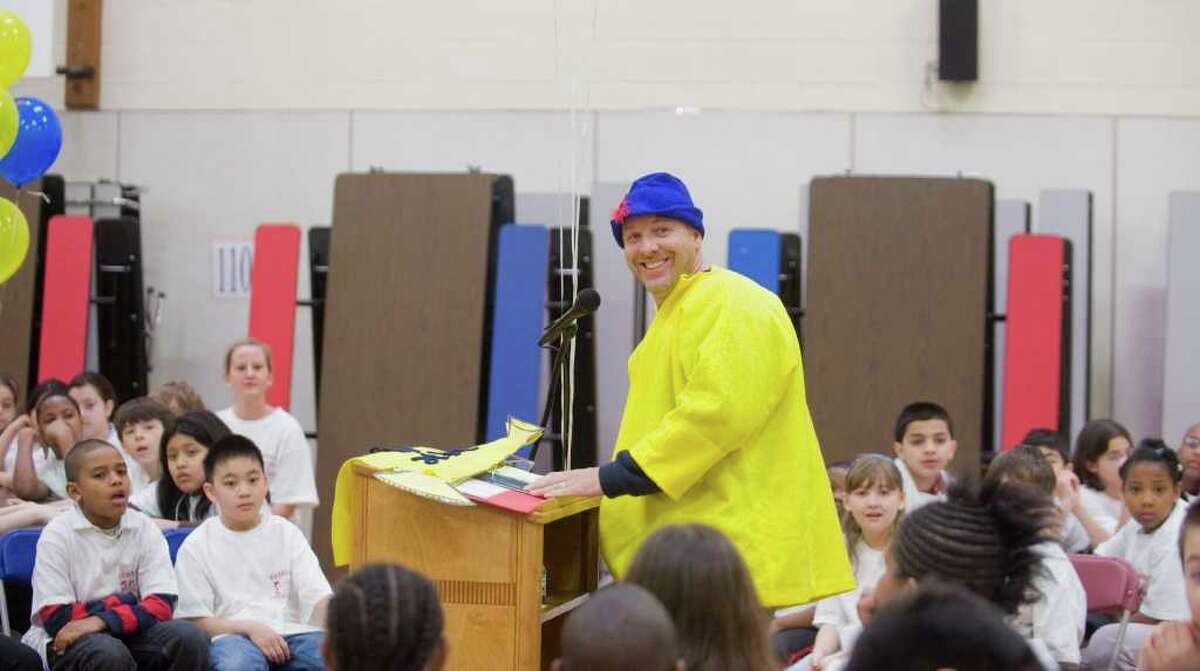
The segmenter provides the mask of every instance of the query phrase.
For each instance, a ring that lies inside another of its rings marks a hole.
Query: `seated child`
[[[19,415],[19,386],[15,378],[0,370],[0,430],[5,427]]]
[[[655,596],[672,616],[686,668],[692,671],[743,669],[756,670],[775,668],[768,641],[766,615],[759,603],[755,589],[747,568],[736,548],[721,532],[705,524],[666,525],[653,533],[641,545],[629,567],[625,581],[642,587]]]
[[[1186,498],[1194,498],[1200,495],[1200,422],[1188,427],[1176,451],[1183,469],[1183,479],[1180,485]]]
[[[1020,444],[1037,448],[1052,468],[1055,478],[1055,487],[1054,494],[1060,509],[1060,542],[1067,553],[1077,553],[1084,552],[1092,546],[1089,534],[1074,512],[1081,504],[1080,494],[1082,486],[1078,478],[1069,467],[1069,446],[1066,439],[1061,433],[1047,429],[1036,428],[1029,431]]]
[[[1178,549],[1181,526],[1186,513],[1186,504],[1180,500],[1181,469],[1174,451],[1164,446],[1155,447],[1143,446],[1134,450],[1120,469],[1125,502],[1132,516],[1111,538],[1096,548],[1096,555],[1120,557],[1130,562],[1145,579],[1145,593],[1138,612],[1134,614],[1119,650],[1116,645],[1120,624],[1105,625],[1095,632],[1083,654],[1084,668],[1106,668],[1115,654],[1117,669],[1133,670],[1142,645],[1156,623],[1171,620],[1185,621],[1190,617],[1185,579]]]
[[[666,609],[647,591],[633,584],[620,583],[598,591],[568,617],[563,628],[561,649],[563,654],[551,664],[551,671],[682,671],[686,668],[680,657],[674,626]]]
[[[67,480],[64,464],[65,458],[74,445],[82,439],[82,421],[78,406],[72,397],[65,392],[55,388],[42,395],[38,400],[33,413],[33,427],[23,427],[23,437],[19,437],[17,456],[13,471],[13,489],[17,496],[28,501],[41,501],[49,498],[68,499]],[[35,451],[43,452],[43,460],[36,459]]]
[[[116,412],[115,424],[120,440],[120,446],[128,458],[131,490],[135,495],[162,476],[160,465],[160,445],[164,432],[169,430],[175,418],[166,406],[145,396],[128,400]]]
[[[845,504],[848,513],[844,523],[846,543],[850,556],[857,586],[854,591],[820,600],[813,622],[820,628],[811,654],[792,669],[823,669],[826,659],[840,653],[846,657],[862,627],[857,611],[858,600],[864,589],[871,590],[885,571],[885,553],[905,507],[902,477],[892,460],[882,455],[868,454],[856,459],[849,471],[846,481],[847,494]]]
[[[1013,623],[1018,632],[1028,638],[1040,640],[1062,668],[1077,668],[1080,663],[1080,649],[1084,638],[1087,613],[1087,597],[1077,573],[1060,543],[1049,541],[1034,547],[1040,555],[1041,570],[1033,578],[1034,601],[1021,606]],[[1004,487],[1011,483],[1020,483],[1032,487],[1044,497],[1046,507],[1054,511],[1054,525],[1048,530],[1057,537],[1060,529],[1061,511],[1053,497],[1057,481],[1043,450],[1029,445],[1019,445],[993,459],[985,476],[984,489],[1002,497]]]
[[[16,444],[15,440],[17,428],[10,432],[6,431],[20,415],[19,398],[19,386],[15,378],[0,370],[0,503],[12,496],[11,487],[11,465],[6,468],[5,463],[10,461],[15,462]]]
[[[166,405],[174,415],[178,416],[188,412],[206,410],[203,400],[197,391],[186,381],[174,380],[164,383],[147,396]]]
[[[71,379],[68,385],[71,396],[79,406],[83,425],[83,439],[102,439],[119,448],[119,436],[110,422],[117,404],[116,392],[111,382],[100,373],[88,371],[80,374]]]
[[[204,458],[204,492],[219,509],[218,516],[207,520],[189,534],[178,552],[176,569],[181,590],[177,617],[192,619],[213,638],[211,649],[212,671],[232,671],[249,668],[322,669],[323,609],[332,591],[304,535],[296,526],[279,516],[262,513],[269,485],[260,451],[250,439],[236,434],[219,439]]]
[[[1044,668],[1024,640],[1006,625],[998,608],[975,594],[953,584],[930,581],[913,593],[897,599],[875,617],[862,633],[846,671],[927,671],[935,669],[954,669],[964,671],[1039,671]]]
[[[904,482],[906,509],[910,512],[930,502],[945,500],[951,479],[945,469],[954,456],[957,446],[949,413],[940,405],[930,402],[917,402],[908,405],[901,412],[895,425],[893,448],[897,456],[895,463],[900,472]]]
[[[447,643],[443,630],[444,619],[437,592],[431,581],[421,575],[394,564],[373,564],[361,568],[340,581],[329,603],[327,618],[327,631],[323,652],[326,668],[350,671],[441,671],[446,661]]]
[[[183,526],[195,526],[217,512],[204,492],[204,459],[211,447],[219,440],[230,435],[230,430],[210,411],[190,411],[175,419],[160,440],[158,469],[164,476],[132,496],[130,504],[158,521],[160,528],[175,528]]]
[[[36,423],[34,417],[37,402],[48,392],[53,391],[67,394],[66,384],[56,379],[48,379],[31,389],[25,408],[6,425],[0,429],[0,452],[4,453],[1,468],[9,478],[1,483],[11,487],[11,476],[14,470],[18,448],[18,437],[25,429],[29,429],[28,436],[35,437],[33,428]],[[34,450],[35,467],[45,460],[46,451],[39,447]]]
[[[1122,525],[1130,519],[1122,496],[1122,486],[1119,471],[1132,449],[1132,440],[1127,430],[1117,422],[1109,419],[1099,419],[1088,422],[1077,437],[1073,459],[1073,470],[1083,485],[1080,490],[1079,505],[1073,511],[1087,531],[1093,546],[1103,543]]]
[[[893,539],[886,558],[886,572],[880,579],[870,600],[863,598],[859,610],[866,622],[874,608],[883,606],[931,579],[960,585],[997,606],[1007,618],[1016,615],[1020,606],[1030,602],[1037,596],[1032,583],[1042,565],[1037,546],[1053,539],[1047,529],[1053,518],[1044,498],[1022,483],[1011,483],[1001,489],[1002,495],[988,496],[989,492],[977,493],[966,487],[955,489],[946,502],[936,502],[906,514]],[[1057,668],[1042,644],[1034,640],[1029,645],[1048,668]],[[855,649],[866,644],[860,639]]]
[[[285,410],[268,404],[266,394],[273,381],[270,348],[265,342],[250,338],[235,343],[227,350],[225,360],[225,378],[234,398],[234,405],[216,413],[232,432],[250,438],[262,452],[271,489],[271,507],[277,514],[294,520],[297,507],[315,507],[318,503],[311,449],[300,423]]]
[[[844,519],[845,514],[844,503],[846,491],[846,480],[850,465],[848,462],[840,461],[827,464],[826,469],[834,499],[837,511],[839,521]]]
[[[1163,622],[1157,625],[1146,640],[1141,650],[1137,667],[1142,671],[1193,671],[1200,668],[1200,502],[1194,502],[1188,507],[1181,525],[1179,549],[1186,578],[1186,593],[1191,615],[1189,620]]]
[[[101,440],[83,440],[66,455],[67,492],[77,506],[49,523],[38,540],[33,578],[32,625],[22,640],[40,653],[51,671],[78,669],[185,669],[199,671],[207,666],[207,641],[203,633],[188,623],[171,620],[177,591],[167,545],[159,529],[138,511],[127,510],[128,485],[124,460],[118,449]]]

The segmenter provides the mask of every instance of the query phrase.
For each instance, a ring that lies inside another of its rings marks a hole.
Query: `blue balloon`
[[[15,102],[20,116],[16,140],[10,150],[0,161],[0,175],[15,186],[19,187],[41,177],[55,161],[61,149],[62,141],[62,131],[60,123],[51,106],[39,99],[31,97],[16,97]]]

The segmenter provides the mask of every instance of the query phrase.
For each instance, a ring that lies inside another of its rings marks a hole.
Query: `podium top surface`
[[[601,497],[578,497],[571,497],[549,498],[536,510],[524,516],[530,522],[544,525],[599,507]],[[376,468],[366,464],[356,463],[351,466],[355,473],[363,477],[372,477],[375,473],[385,469]],[[488,504],[476,504],[484,506]],[[493,508],[499,510],[504,510],[500,508]],[[510,513],[516,515],[519,513]]]

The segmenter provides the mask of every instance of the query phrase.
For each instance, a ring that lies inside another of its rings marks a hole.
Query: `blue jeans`
[[[212,642],[210,654],[210,671],[323,671],[325,667],[321,651],[324,636],[324,632],[310,632],[283,637],[290,652],[290,660],[282,665],[271,664],[257,646],[243,635],[229,635],[220,637]]]

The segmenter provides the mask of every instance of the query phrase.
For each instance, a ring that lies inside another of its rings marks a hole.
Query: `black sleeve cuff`
[[[642,470],[627,451],[621,451],[615,460],[599,468],[599,477],[601,488],[605,496],[612,498],[624,495],[642,496],[661,492],[661,490]]]

